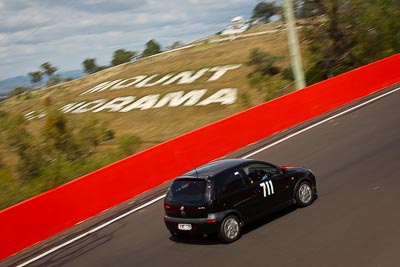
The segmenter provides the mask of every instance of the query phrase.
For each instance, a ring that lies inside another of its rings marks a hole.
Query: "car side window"
[[[244,171],[248,177],[250,181],[250,183],[254,183],[260,181],[264,181],[271,177],[271,176],[275,175],[279,173],[278,169],[275,166],[266,164],[257,163],[255,164],[251,164],[243,168]]]
[[[244,187],[243,174],[242,172],[238,170],[236,171],[230,171],[222,187],[222,192],[223,194],[227,193],[231,193]]]
[[[279,172],[277,168],[275,166],[266,164],[260,164],[260,168],[265,171],[268,176],[272,176],[278,174]]]

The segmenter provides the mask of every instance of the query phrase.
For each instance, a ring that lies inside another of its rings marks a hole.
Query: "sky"
[[[124,49],[141,53],[145,48],[146,42],[152,39],[156,40],[164,50],[177,40],[183,43],[212,35],[224,29],[233,17],[241,15],[249,20],[254,6],[261,0],[169,0],[165,1],[159,0],[43,0],[0,0],[0,80],[39,70],[39,66],[45,62],[50,62],[61,71],[82,69],[82,62],[87,58],[95,58],[98,65],[110,65],[114,50]]]

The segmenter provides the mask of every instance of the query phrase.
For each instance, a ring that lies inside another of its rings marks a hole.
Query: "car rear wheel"
[[[229,243],[233,242],[239,238],[241,232],[239,218],[233,215],[230,215],[225,218],[221,224],[220,231],[219,229],[218,237],[222,242]]]
[[[310,182],[306,181],[302,181],[297,187],[295,192],[295,196],[296,204],[301,207],[305,207],[308,206],[313,202],[314,198],[314,193],[313,188]]]

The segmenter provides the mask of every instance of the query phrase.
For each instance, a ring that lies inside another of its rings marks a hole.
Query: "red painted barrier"
[[[353,71],[263,104],[176,138],[89,174],[67,184],[4,210],[0,211],[0,260],[25,248],[43,240],[103,211],[175,177],[185,171],[195,166],[205,163],[265,137],[336,108],[400,81],[400,54],[398,54]],[[205,151],[204,147],[212,148]]]

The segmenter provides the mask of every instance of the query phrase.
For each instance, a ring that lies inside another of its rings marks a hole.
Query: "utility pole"
[[[294,74],[296,89],[301,89],[305,87],[305,81],[302,63],[301,61],[301,57],[299,45],[297,34],[295,27],[295,20],[294,16],[292,0],[284,0],[284,5],[286,22],[287,26],[288,42],[289,50],[291,58],[291,62],[293,74]]]

